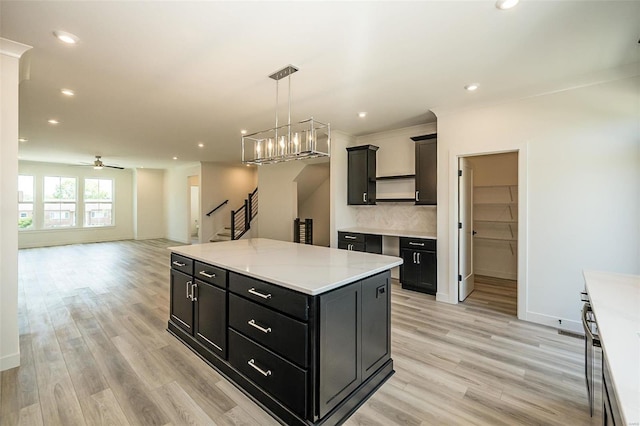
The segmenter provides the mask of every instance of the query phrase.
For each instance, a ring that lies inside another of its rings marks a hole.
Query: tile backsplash
[[[361,227],[390,229],[401,230],[412,230],[436,234],[437,230],[436,220],[437,210],[436,206],[418,206],[405,203],[381,203],[374,206],[354,206],[356,213],[356,226]]]

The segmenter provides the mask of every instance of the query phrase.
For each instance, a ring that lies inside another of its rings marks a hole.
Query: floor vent
[[[584,335],[574,332],[568,330],[558,329],[558,334],[563,335],[570,337],[577,338],[577,339],[584,340]]]

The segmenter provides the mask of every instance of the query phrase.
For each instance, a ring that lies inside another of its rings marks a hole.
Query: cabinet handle
[[[345,235],[344,237],[345,239],[349,239],[353,240],[357,239],[357,237],[349,235]]]
[[[348,250],[351,251],[353,247],[353,245],[352,244],[348,244]]]
[[[415,253],[417,254],[417,264],[420,264],[420,254],[419,252]]]
[[[249,325],[263,332],[264,333],[269,333],[273,330],[270,327],[266,328],[264,328],[257,324],[254,319],[250,319],[252,320],[248,321],[248,325]]]
[[[192,285],[192,281],[188,281],[185,283],[186,287],[186,297],[187,299],[191,299],[192,297],[192,293],[190,293],[190,290],[189,286]]]
[[[365,191],[363,194],[363,202],[365,202],[366,204],[367,200],[367,194]]]
[[[426,244],[422,243],[419,243],[410,241],[409,244],[409,245],[418,246],[423,246]]]
[[[416,252],[413,252],[413,262],[415,265],[416,261]]]
[[[264,299],[269,299],[273,296],[270,294],[266,294],[258,292],[254,287],[253,287],[248,290],[248,293],[255,295]]]
[[[172,264],[179,267],[183,267],[186,266],[186,263],[182,263],[177,261],[173,261]]]
[[[195,301],[199,300],[197,298],[197,293],[194,291],[198,289],[198,284],[196,283],[194,283],[191,288],[191,300],[195,302]]]
[[[216,274],[208,274],[207,272],[203,271],[199,271],[199,274],[208,278],[215,278],[216,276]]]
[[[415,192],[415,201],[419,201],[419,192],[417,189]]]
[[[254,359],[251,359],[248,361],[248,365],[255,369],[257,371],[264,376],[267,377],[271,375],[271,370],[266,370],[266,371],[257,366]]]

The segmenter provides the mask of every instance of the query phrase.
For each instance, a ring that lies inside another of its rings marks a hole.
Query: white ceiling
[[[292,78],[292,120],[301,120],[312,116],[354,136],[436,120],[431,110],[448,110],[530,95],[575,85],[581,76],[624,68],[640,71],[639,27],[640,1],[523,1],[515,8],[504,12],[495,8],[493,0],[401,2],[44,2],[0,1],[1,37],[34,46],[24,57],[20,93],[20,136],[29,140],[20,144],[20,159],[71,163],[90,162],[97,153],[106,163],[132,167],[165,167],[188,161],[240,161],[240,129],[255,131],[274,126],[275,82],[266,76],[290,63],[301,68]],[[54,29],[76,34],[81,40],[76,46],[64,45],[52,36]],[[462,89],[464,84],[478,82],[481,88],[473,94]],[[76,96],[68,99],[58,92],[62,87],[76,90]],[[62,123],[54,127],[46,121],[56,117]],[[368,111],[366,119],[357,118],[358,111]],[[287,119],[283,108],[280,121]]]

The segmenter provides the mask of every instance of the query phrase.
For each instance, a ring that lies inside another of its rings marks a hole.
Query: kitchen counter
[[[640,425],[640,276],[589,271],[585,271],[584,276],[587,290],[596,319],[599,337],[608,362],[608,366],[625,425]]]
[[[378,228],[356,227],[350,227],[352,228],[339,229],[338,232],[347,232],[380,235],[384,236],[401,237],[417,238],[428,239],[436,239],[436,234],[412,230],[402,230],[386,229]]]
[[[402,258],[357,252],[259,238],[171,247],[169,248],[172,252],[238,273],[276,284],[283,287],[309,295],[318,295],[366,277],[385,271],[402,264]]]

